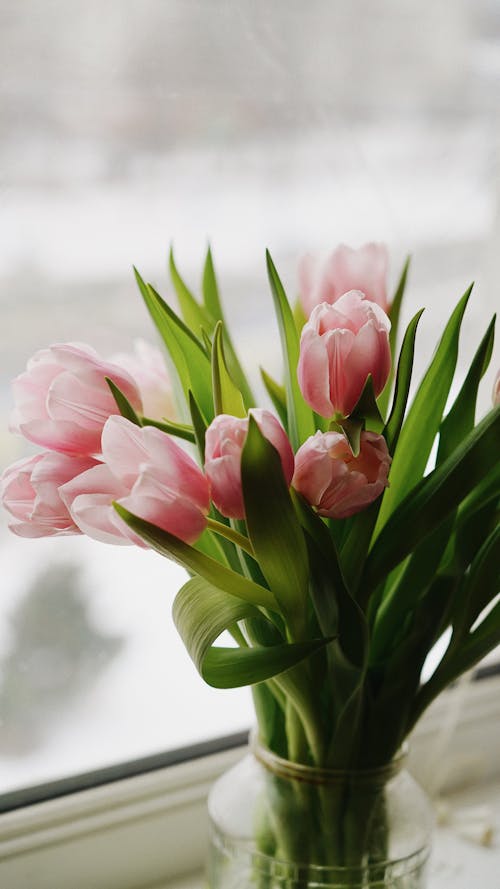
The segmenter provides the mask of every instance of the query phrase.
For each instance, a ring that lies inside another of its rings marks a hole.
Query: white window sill
[[[196,889],[203,884],[188,875],[203,866],[206,844],[206,797],[212,781],[242,755],[242,750],[233,750],[11,812],[0,816],[0,886],[10,889],[112,889],[128,889],[174,887],[181,877],[186,880],[178,889]],[[449,793],[466,784],[465,797],[456,797],[456,806],[487,799],[500,821],[500,678],[494,678],[449,692],[428,712],[412,741],[410,765],[422,782],[436,791]],[[499,889],[500,858],[498,849],[481,849],[465,842],[450,828],[439,828],[431,889],[463,889],[476,885],[489,889]],[[463,883],[454,868],[457,862],[465,875]]]

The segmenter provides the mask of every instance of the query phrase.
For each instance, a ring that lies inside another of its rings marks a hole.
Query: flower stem
[[[241,648],[249,648],[248,643],[243,635],[240,628],[236,622],[227,628],[232,637],[237,643]]]
[[[245,551],[251,556],[254,557],[254,551],[251,543],[249,539],[235,529],[228,526],[223,523],[209,517],[207,517],[207,525],[208,529],[224,537]]]

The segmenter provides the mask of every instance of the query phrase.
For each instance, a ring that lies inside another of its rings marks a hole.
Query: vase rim
[[[252,754],[264,767],[278,776],[290,778],[312,784],[331,784],[347,782],[357,784],[385,783],[401,771],[407,758],[408,752],[408,745],[404,744],[390,762],[381,766],[336,768],[323,767],[291,761],[279,756],[267,747],[261,740],[257,729],[253,729],[250,733],[249,740],[249,747]]]

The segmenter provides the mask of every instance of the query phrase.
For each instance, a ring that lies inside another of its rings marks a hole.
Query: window
[[[133,336],[153,336],[130,271],[133,262],[167,294],[166,250],[173,239],[179,266],[194,288],[198,280],[207,239],[211,240],[228,315],[247,366],[258,360],[272,373],[279,374],[262,250],[269,246],[291,294],[296,288],[296,263],[303,250],[326,251],[341,240],[355,244],[374,238],[389,242],[393,284],[408,251],[414,256],[405,320],[422,304],[429,306],[421,326],[418,376],[435,343],[435,332],[473,276],[478,282],[468,317],[461,367],[471,356],[497,300],[498,182],[498,52],[500,19],[496,5],[486,1],[434,5],[417,3],[351,6],[319,0],[313,3],[202,2],[92,2],[3,3],[0,33],[2,138],[0,146],[1,229],[0,266],[3,333],[0,452],[3,466],[21,454],[20,443],[6,432],[10,400],[8,383],[35,350],[55,341],[88,340],[105,356],[130,348]],[[152,554],[108,547],[77,538],[30,542],[15,539],[2,527],[0,539],[4,586],[0,604],[0,768],[4,792],[242,730],[251,719],[250,693],[210,691],[196,675],[170,622],[170,604],[183,573]],[[488,404],[491,374],[481,393],[481,410]]]

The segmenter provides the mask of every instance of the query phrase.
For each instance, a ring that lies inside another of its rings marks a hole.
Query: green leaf
[[[297,368],[300,354],[299,339],[292,312],[283,287],[269,252],[266,251],[267,268],[274,302],[280,335],[285,366],[285,372],[288,418],[288,431],[294,452],[309,437],[316,432],[312,412],[302,397],[297,377]]]
[[[170,378],[172,382],[177,407],[181,416],[185,407],[186,393],[190,383],[189,373],[186,359],[176,340],[171,334],[170,327],[165,324],[159,307],[152,298],[148,287],[135,267],[134,272],[139,289],[150,315],[166,346],[166,357],[168,365]]]
[[[225,592],[243,599],[250,604],[263,606],[271,610],[278,610],[276,600],[270,591],[235,572],[206,555],[200,552],[173,535],[134,515],[118,503],[113,503],[115,510],[133,531],[153,549],[163,555],[174,560],[189,571],[198,574],[210,583]]]
[[[349,769],[356,759],[361,741],[359,734],[363,712],[365,674],[346,663],[343,670],[344,675],[343,682],[346,688],[350,688],[350,693],[346,696],[345,691],[342,698],[344,702],[336,719],[332,738],[328,748],[327,758],[330,768],[337,770]],[[337,663],[336,674],[341,676],[341,668]]]
[[[286,643],[271,648],[249,649],[212,648],[207,654],[204,665],[204,678],[211,685],[221,688],[232,688],[261,682],[285,672],[312,655],[326,644],[327,640],[318,639],[304,642]]]
[[[321,711],[320,690],[314,683],[308,671],[296,667],[277,676],[274,681],[286,697],[288,705],[294,708],[301,722],[315,763],[320,764],[324,762],[325,748],[325,736],[321,724],[322,715]],[[332,640],[326,639],[321,642],[326,646]],[[322,647],[318,645],[318,650]]]
[[[380,432],[383,422],[379,412],[374,392],[372,376],[368,376],[359,399],[349,417],[330,422],[329,429],[342,432],[345,437],[354,457],[358,457],[360,452],[360,439],[362,431],[368,426],[371,431]]]
[[[360,452],[360,439],[364,426],[363,420],[353,419],[351,417],[342,419],[332,424],[332,428],[338,428],[343,433],[346,440],[354,457],[358,457]]]
[[[215,321],[222,321],[224,326],[224,343],[228,370],[237,388],[241,393],[247,410],[255,404],[252,392],[240,363],[229,333],[228,325],[225,321],[210,248],[208,248],[203,274],[202,287],[205,307]]]
[[[474,425],[478,388],[490,362],[494,343],[495,317],[493,317],[475,355],[460,391],[452,407],[441,424],[437,463],[451,454],[454,449]]]
[[[408,728],[413,727],[424,711],[437,696],[452,682],[456,680],[459,676],[473,667],[500,643],[500,600],[492,609],[478,627],[471,633],[454,649],[450,647],[430,679],[421,687],[413,705]]]
[[[277,688],[275,683],[269,682],[257,684],[252,687],[253,702],[259,731],[259,736],[265,746],[283,758],[288,758],[288,749],[283,706],[278,698],[284,697]]]
[[[218,321],[215,329],[212,352],[212,378],[214,409],[216,414],[227,414],[241,418],[246,417],[246,412],[242,396],[232,379],[226,366],[222,336],[222,322]]]
[[[202,465],[205,463],[205,441],[207,425],[203,417],[195,397],[192,391],[188,389],[188,403],[194,431],[195,439],[199,452]]]
[[[181,277],[177,269],[174,257],[173,248],[171,248],[169,255],[169,268],[171,277],[178,299],[182,315],[187,326],[192,330],[200,334],[202,328],[211,333],[215,326],[215,318],[207,311],[206,307],[199,304]]]
[[[325,524],[304,499],[292,488],[291,495],[298,518],[303,528],[309,555],[311,597],[320,629],[324,636],[332,636],[337,633],[338,625],[338,601],[340,595],[348,595],[341,569],[338,561],[336,549]]]
[[[285,429],[288,430],[288,420],[286,400],[286,393],[284,387],[277,383],[261,366],[260,370],[261,376],[267,391],[281,421]]]
[[[452,680],[465,671],[471,668],[476,664],[500,643],[500,600],[474,631],[470,633],[465,644],[459,647],[447,668],[452,676]]]
[[[441,524],[418,545],[405,565],[402,572],[383,597],[376,616],[370,649],[370,659],[372,665],[384,660],[399,645],[399,632],[405,621],[432,584],[442,557],[442,554],[453,527],[454,514],[445,519]]]
[[[167,348],[178,374],[186,401],[189,389],[193,391],[205,419],[209,422],[213,419],[213,407],[211,385],[211,369],[210,362],[203,346],[200,342],[175,313],[164,301],[151,285],[145,285],[145,289],[141,288],[144,300],[154,322]]]
[[[493,468],[462,502],[458,508],[454,529],[445,549],[439,572],[461,578],[464,574],[485,540],[498,522],[498,511],[500,503],[500,463],[497,463]]]
[[[202,282],[202,289],[205,309],[212,318],[216,320],[223,320],[223,315],[218,286],[210,247],[208,247],[204,266]]]
[[[306,545],[300,524],[297,519],[283,471],[280,456],[271,443],[263,436],[255,419],[250,414],[248,432],[242,454],[241,473],[247,528],[260,567],[292,631],[300,638],[303,631],[307,604],[309,571]]]
[[[363,732],[366,748],[363,754],[374,758],[369,761],[377,763],[390,761],[402,744],[410,729],[412,721],[411,712],[420,681],[421,671],[428,653],[439,637],[443,621],[443,616],[447,611],[453,586],[447,580],[441,580],[433,585],[419,603],[410,617],[406,631],[393,651],[386,665],[382,682],[376,678],[376,692],[370,714],[370,719]]]
[[[299,496],[295,495],[296,507],[305,530],[309,553],[310,573],[310,594],[322,633],[334,638],[328,648],[328,677],[326,682],[335,688],[335,694],[331,700],[331,711],[327,717],[332,733],[328,746],[327,761],[331,766],[340,767],[348,765],[353,752],[354,725],[360,717],[363,692],[363,679],[366,662],[368,635],[365,617],[348,591],[339,562],[334,543],[325,524]]]
[[[408,256],[405,263],[388,313],[391,321],[391,327],[389,335],[389,340],[391,352],[393,359],[391,371],[385,387],[378,400],[379,409],[383,417],[385,416],[388,408],[392,382],[394,374],[394,362],[399,324],[401,307],[406,287],[407,279],[411,258]]]
[[[415,549],[419,542],[434,530],[483,479],[497,463],[498,442],[500,437],[500,408],[496,408],[486,416],[444,462],[412,489],[391,515],[375,542],[369,555],[362,584],[365,598],[390,571]]]
[[[159,429],[164,432],[192,443],[196,442],[194,431],[192,426],[185,424],[176,423],[173,421],[166,420],[160,421],[145,417],[142,417],[142,426],[152,426]]]
[[[201,332],[202,338],[206,353],[210,360],[212,356],[212,342],[209,335],[206,330],[202,327]]]
[[[431,584],[442,559],[443,554],[455,526],[455,509],[445,521],[422,541],[413,553],[399,579],[384,597],[377,614],[371,652],[373,662],[383,659],[397,641],[397,630]],[[436,465],[441,465],[467,435],[474,425],[476,399],[479,383],[487,368],[491,355],[493,343],[494,325],[493,320],[479,347],[461,390],[447,416],[441,425],[440,436]]]
[[[462,318],[472,289],[472,285],[466,292],[455,309],[441,339],[433,360],[420,385],[402,428],[390,472],[390,487],[386,489],[382,502],[375,533],[378,534],[393,511],[406,495],[422,477],[439,427],[454,374],[458,352],[458,342]]]
[[[115,383],[110,378],[104,377],[110,389],[119,411],[121,415],[136,425],[141,426],[142,424],[141,420],[126,397]]]
[[[469,630],[481,613],[497,595],[500,591],[500,526],[497,526],[484,542],[473,561],[469,572],[463,579],[459,593],[453,619],[454,631],[460,636]]]
[[[350,519],[348,532],[340,547],[340,562],[347,586],[354,598],[357,598],[358,585],[361,577],[380,506],[381,498],[376,501]]]
[[[262,682],[291,668],[324,645],[326,640],[312,640],[307,642],[243,648],[223,648],[213,646],[213,642],[227,629],[242,619],[251,618],[256,610],[246,602],[233,595],[227,595],[198,576],[188,581],[177,594],[173,608],[174,622],[195,665],[207,683],[217,688],[231,688]]]
[[[227,556],[226,548],[224,546],[223,538],[211,532],[207,528],[201,535],[193,546],[197,551],[216,560],[217,562],[234,568]]]
[[[307,318],[303,309],[300,299],[295,302],[293,309],[293,315],[296,328],[299,334],[299,338],[303,327],[307,321]]]
[[[366,420],[371,421],[371,430],[379,432],[384,424],[377,404],[373,386],[373,377],[369,374],[357,403],[349,416],[351,420]]]
[[[310,594],[322,635],[333,639],[327,650],[329,677],[326,681],[334,685],[335,693],[331,713],[328,718],[335,730],[329,747],[328,762],[344,766],[352,749],[353,721],[359,714],[368,641],[367,627],[365,618],[346,587],[333,542],[326,526],[321,519],[296,492],[292,492],[295,506],[304,530],[308,548],[310,571]],[[349,724],[351,729],[349,744]]]
[[[406,287],[411,258],[409,255],[404,264],[402,271],[389,311],[389,315],[391,322],[390,340],[391,352],[394,356],[401,308]]]
[[[424,310],[422,308],[411,320],[406,330],[401,349],[398,364],[394,396],[390,415],[383,431],[390,453],[393,454],[397,445],[406,409],[410,387],[413,366],[416,332],[420,318]]]

